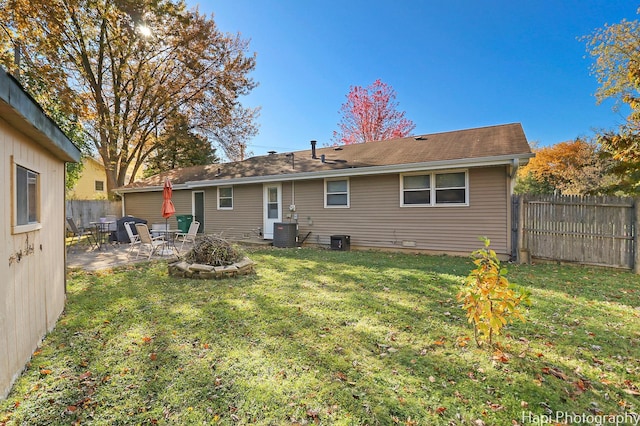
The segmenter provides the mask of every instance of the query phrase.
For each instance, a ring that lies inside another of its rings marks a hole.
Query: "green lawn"
[[[573,413],[587,419],[616,414],[631,423],[631,413],[640,411],[640,277],[626,272],[573,266],[544,265],[528,266],[509,265],[508,279],[531,290],[532,304],[527,313],[528,322],[508,325],[494,350],[476,348],[471,328],[455,298],[460,284],[472,267],[471,259],[372,252],[343,252],[308,249],[259,249],[248,253],[257,264],[257,274],[223,281],[170,280],[164,263],[137,265],[110,273],[74,273],[70,278],[67,308],[54,331],[44,341],[7,400],[0,402],[0,424],[19,424],[263,424],[414,425],[452,424],[489,425],[539,424],[547,413]]]

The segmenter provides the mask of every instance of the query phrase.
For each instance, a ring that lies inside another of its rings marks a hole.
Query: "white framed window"
[[[430,206],[468,206],[468,170],[452,170],[454,171],[431,172],[400,174],[400,203],[401,207]]]
[[[349,194],[350,184],[348,178],[341,178],[339,179],[325,179],[324,190],[325,188],[325,208],[350,208],[350,198]]]
[[[226,186],[224,187],[218,187],[218,191],[217,195],[218,201],[218,210],[233,210],[233,186]]]
[[[418,175],[405,175],[401,177],[402,193],[402,205],[431,205],[431,174],[420,174]]]
[[[467,184],[467,175],[466,170],[462,172],[438,173],[435,174],[435,205],[442,205],[459,204],[468,205],[467,193],[468,195]]]
[[[13,232],[15,233],[28,232],[40,228],[40,173],[16,163],[13,163],[14,180],[13,178],[14,215]]]

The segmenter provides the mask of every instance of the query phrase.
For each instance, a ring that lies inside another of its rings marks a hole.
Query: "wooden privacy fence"
[[[66,217],[73,217],[75,222],[80,226],[88,226],[90,222],[97,222],[101,217],[112,216],[121,217],[122,213],[122,205],[121,201],[98,200],[66,200]]]
[[[513,246],[518,248],[517,256],[520,262],[526,262],[531,258],[554,260],[629,269],[640,274],[640,257],[638,239],[638,231],[640,219],[640,199],[613,197],[556,196],[525,195],[514,198],[514,220],[517,224],[517,232],[514,228],[514,239],[518,241]]]

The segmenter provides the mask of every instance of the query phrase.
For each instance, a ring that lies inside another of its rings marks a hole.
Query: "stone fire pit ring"
[[[168,270],[169,276],[181,278],[200,279],[222,279],[235,277],[250,274],[254,272],[254,267],[255,263],[247,257],[245,257],[238,262],[229,265],[219,266],[215,266],[195,263],[191,263],[181,260],[168,264]]]

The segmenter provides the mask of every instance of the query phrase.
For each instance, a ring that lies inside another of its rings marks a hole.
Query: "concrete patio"
[[[129,255],[129,244],[109,244],[98,250],[86,244],[79,244],[69,249],[67,253],[66,263],[68,270],[82,270],[91,271],[116,268],[130,264],[149,261],[148,256],[144,250],[136,259],[137,253],[137,248]],[[163,256],[155,254],[151,258],[152,261],[157,260],[163,260],[172,261],[177,259],[176,254]],[[184,248],[183,253],[187,252],[187,247]]]
[[[132,253],[128,255],[129,243],[117,244],[105,244],[102,249],[98,250],[94,248],[85,242],[81,242],[67,250],[66,262],[68,270],[79,270],[92,271],[117,268],[131,264],[149,261],[147,252],[143,251],[137,258],[137,248],[134,248]],[[184,255],[191,248],[191,244],[187,243],[179,253],[174,252],[172,255],[161,255],[155,254],[151,257],[150,261],[164,261],[171,262],[179,259],[179,255]],[[236,244],[248,246],[266,246],[271,245],[271,241],[259,239],[243,239],[232,241]]]

